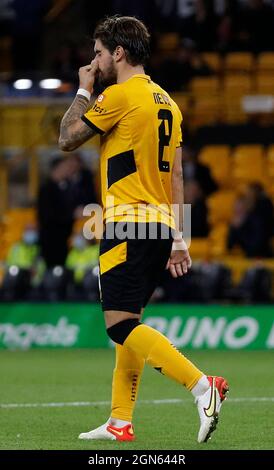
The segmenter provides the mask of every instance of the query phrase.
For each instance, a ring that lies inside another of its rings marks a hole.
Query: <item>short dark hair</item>
[[[127,62],[131,65],[145,65],[146,62],[150,54],[149,40],[150,36],[146,27],[143,22],[134,17],[114,15],[114,16],[103,19],[97,26],[94,33],[94,40],[100,39],[103,45],[112,53],[114,52],[117,46],[122,46],[125,50]]]

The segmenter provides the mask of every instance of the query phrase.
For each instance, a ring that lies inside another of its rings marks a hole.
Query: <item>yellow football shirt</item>
[[[174,228],[173,213],[171,208],[172,200],[171,175],[175,154],[175,148],[181,146],[182,138],[181,128],[182,116],[178,106],[162,88],[151,80],[148,75],[140,74],[133,76],[125,82],[108,87],[98,97],[93,106],[82,118],[84,122],[96,130],[101,136],[101,173],[102,195],[105,222],[113,221],[144,222],[162,222]]]

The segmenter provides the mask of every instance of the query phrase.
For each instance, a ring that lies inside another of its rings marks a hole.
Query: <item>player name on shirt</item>
[[[170,106],[171,106],[171,104],[170,100],[168,96],[162,93],[157,92],[156,94],[154,91],[153,95],[155,104],[166,104]]]

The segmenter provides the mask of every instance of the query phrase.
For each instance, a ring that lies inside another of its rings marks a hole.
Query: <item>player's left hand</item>
[[[187,273],[190,268],[192,264],[191,257],[190,257],[188,249],[184,250],[176,250],[172,251],[166,267],[167,270],[168,268],[173,278],[181,277],[182,276]]]

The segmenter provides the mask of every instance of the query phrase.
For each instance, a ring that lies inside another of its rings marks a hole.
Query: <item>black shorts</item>
[[[139,314],[142,308],[145,307],[157,285],[160,277],[165,268],[171,252],[172,240],[171,229],[165,225],[156,223],[127,223],[127,237],[123,240],[117,237],[117,228],[121,228],[121,222],[115,223],[108,223],[100,244],[100,290],[102,307],[103,311],[112,310],[124,311]],[[115,235],[110,240],[108,230],[110,228],[109,232]],[[148,238],[149,232],[155,238]]]

